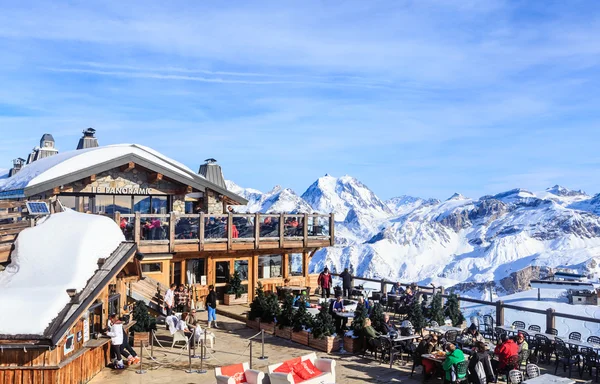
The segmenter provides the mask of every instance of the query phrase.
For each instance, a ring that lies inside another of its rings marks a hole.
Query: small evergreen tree
[[[423,313],[421,304],[418,299],[414,299],[409,308],[408,315],[408,319],[414,327],[416,333],[420,333],[425,326],[426,325],[426,321]]]
[[[444,310],[442,304],[442,297],[440,293],[436,293],[433,297],[429,311],[430,320],[437,322],[440,326],[444,324]]]
[[[133,318],[136,322],[131,329],[135,332],[149,332],[152,330],[156,330],[156,319],[149,314],[147,307],[144,301],[139,300],[135,304],[133,314]]]
[[[285,295],[279,315],[277,317],[277,322],[280,328],[286,327],[290,327],[293,325],[294,313],[295,313],[293,305],[293,299],[292,295]]]
[[[316,339],[322,339],[332,335],[335,333],[335,326],[333,318],[329,312],[327,305],[322,305],[319,311],[319,313],[315,316],[311,330],[312,335]]]
[[[262,322],[272,323],[276,318],[279,314],[281,310],[280,308],[278,299],[276,294],[272,293],[265,297],[265,305],[264,305],[261,317],[260,317]]]
[[[294,314],[292,326],[293,326],[293,331],[298,332],[302,331],[303,329],[307,329],[312,327],[313,323],[313,318],[311,314],[307,311],[305,302],[302,298],[298,300],[298,307]]]
[[[461,311],[459,302],[457,294],[452,293],[448,297],[444,311],[445,315],[449,317],[454,327],[460,326],[465,320],[465,319]]]
[[[236,299],[240,298],[243,293],[245,293],[245,289],[242,285],[242,280],[239,272],[235,271],[229,280],[227,294],[234,294]]]
[[[384,325],[384,311],[383,306],[379,303],[375,303],[373,306],[370,317],[372,324],[373,328],[379,332],[383,332],[384,328],[383,323]]]
[[[360,336],[362,333],[365,319],[368,317],[368,311],[364,304],[358,303],[356,309],[354,313],[354,318],[352,324],[352,329],[355,336]]]
[[[256,295],[253,300],[250,306],[250,310],[248,314],[248,319],[252,321],[258,319],[262,318],[265,306],[266,306],[266,297],[262,283],[258,282],[256,291]]]

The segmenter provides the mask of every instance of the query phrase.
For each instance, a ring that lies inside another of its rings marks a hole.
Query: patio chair
[[[509,372],[508,379],[507,383],[514,384],[521,384],[519,383],[523,382],[523,375],[521,371],[519,370],[512,370]]]
[[[545,333],[555,336],[559,335],[558,334],[558,330],[557,330],[554,328],[548,328]]]
[[[493,341],[494,341],[494,319],[489,315],[484,315],[483,318],[483,329],[479,331],[481,332],[483,336]]]
[[[581,333],[577,332],[571,332],[568,337],[569,340],[581,341]]]
[[[518,368],[520,371],[522,367],[527,365],[529,358],[530,354],[530,350],[523,350],[518,354],[519,358],[518,364]]]
[[[186,350],[188,347],[189,349],[189,340],[187,336],[185,335],[184,331],[178,330],[176,332],[172,334],[172,344],[171,348],[174,348],[175,345],[182,342],[185,343]]]
[[[596,336],[589,336],[587,340],[588,343],[599,344],[600,344],[600,337]]]
[[[541,332],[541,327],[537,325],[530,325],[528,328],[528,330],[536,332]]]
[[[515,321],[511,324],[517,329],[525,329],[525,323],[521,321]]]
[[[561,363],[563,364],[563,371],[566,372],[568,366],[569,372],[569,377],[573,376],[572,375],[572,366],[577,365],[578,373],[580,370],[580,362],[578,357],[572,355],[570,350],[563,344],[556,344],[556,359],[555,370],[554,374],[556,375],[558,368]]]
[[[452,366],[453,374],[455,375],[456,379],[452,381],[452,384],[466,383],[470,382],[468,380],[468,361],[463,361],[456,364]],[[459,376],[464,376],[460,379]]]
[[[402,358],[402,350],[400,346],[393,345],[393,341],[385,337],[381,337],[377,339],[372,339],[378,344],[378,349],[381,353],[381,362],[385,363],[389,363],[390,358],[392,362],[397,358],[395,357],[400,357],[400,361]],[[390,349],[392,356],[386,356],[390,354]]]
[[[527,364],[526,369],[526,373],[528,378],[531,379],[540,376],[540,369],[537,365],[533,364]]]
[[[454,330],[448,330],[444,335],[444,339],[445,339],[447,343],[456,343],[458,332]]]
[[[548,362],[550,361],[550,357],[552,353],[552,345],[549,339],[545,336],[541,334],[536,334],[534,338],[536,346],[535,353],[536,358],[540,361],[544,361]]]
[[[265,377],[265,373],[255,370],[251,370],[248,363],[243,363],[221,367],[215,367],[215,375],[217,384],[234,384],[237,382],[244,382],[250,384],[261,384]]]
[[[583,374],[588,370],[591,379],[593,373],[593,369],[596,369],[595,381],[598,382],[598,377],[600,366],[600,359],[597,353],[593,349],[589,348],[582,348],[581,355],[583,359],[582,363],[582,367],[580,371],[580,378],[583,378]]]
[[[519,357],[518,355],[514,355],[514,356],[509,357],[504,368],[502,369],[498,369],[498,379],[503,375],[507,376],[505,381],[508,383],[509,381],[509,372],[513,370],[518,370]]]
[[[438,328],[439,326],[439,325],[436,321],[432,320],[429,323],[429,327],[432,328]]]

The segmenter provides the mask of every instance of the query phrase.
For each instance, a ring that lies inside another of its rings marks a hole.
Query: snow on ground
[[[65,290],[70,289],[82,290],[97,269],[98,258],[107,258],[125,239],[117,224],[108,217],[78,213],[71,210],[51,215],[42,223],[21,232],[16,242],[16,247],[12,255],[12,262],[5,271],[0,272],[0,301],[2,309],[0,313],[0,334],[42,334],[46,328],[71,299]]]
[[[541,289],[541,301],[537,301],[537,289],[532,289],[501,297],[494,298],[495,301],[500,300],[507,304],[526,308],[544,310],[552,308],[558,313],[582,316],[593,318],[600,319],[600,306],[586,305],[572,305],[568,303],[565,290],[553,289]],[[575,331],[582,333],[582,339],[585,340],[590,336],[600,336],[600,323],[585,322],[563,318],[557,316],[555,322],[555,327],[558,331],[559,337],[568,338],[569,333]],[[504,315],[505,325],[510,325],[517,320],[525,322],[527,328],[531,325],[539,325],[544,331],[546,326],[546,315],[514,310],[510,309],[505,309]],[[488,314],[492,315],[495,320],[495,307],[478,305],[469,303],[461,302],[464,314],[467,319],[474,315],[482,316]],[[483,299],[480,294],[478,298]],[[485,299],[489,300],[489,296]]]

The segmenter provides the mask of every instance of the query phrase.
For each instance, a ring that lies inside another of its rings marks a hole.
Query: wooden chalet
[[[155,151],[139,145],[114,145],[109,146],[89,146],[85,149],[59,153],[33,162],[24,166],[13,176],[0,181],[0,199],[13,202],[18,201],[45,200],[54,202],[53,211],[69,208],[77,211],[110,216],[119,224],[127,240],[132,241],[145,256],[141,264],[144,280],[134,285],[131,295],[136,299],[143,299],[158,309],[161,294],[170,283],[185,284],[192,286],[199,300],[206,294],[208,285],[215,284],[218,296],[222,297],[228,280],[234,271],[240,272],[250,300],[254,295],[256,285],[260,280],[268,291],[285,284],[304,286],[309,285],[308,267],[311,256],[319,249],[334,244],[334,215],[298,214],[235,214],[235,205],[246,205],[246,200],[227,189],[220,166],[212,159],[208,159],[200,168],[198,173]]]

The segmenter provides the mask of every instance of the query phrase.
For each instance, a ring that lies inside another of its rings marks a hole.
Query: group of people
[[[182,313],[186,312],[191,313],[196,310],[191,304],[191,296],[192,292],[183,285],[171,284],[170,288],[166,292],[164,298],[164,305],[167,316],[171,316],[176,312]],[[217,297],[213,285],[209,285],[209,292],[206,298],[205,303],[208,314],[208,327],[213,326],[217,328],[216,310],[217,306]]]
[[[123,361],[123,355],[127,360],[128,365],[138,364],[140,360],[136,353],[130,345],[128,341],[128,336],[123,327],[123,321],[115,314],[111,314],[108,321],[106,335],[111,338],[111,357],[114,362],[114,369],[122,369],[126,367]]]
[[[331,294],[331,289],[333,285],[333,280],[332,276],[329,271],[328,267],[325,267],[318,277],[318,285],[321,291],[321,298],[330,298]],[[353,287],[352,289],[353,277],[348,268],[345,268],[343,272],[340,274],[340,278],[342,278],[342,291],[340,294],[345,298],[349,298],[352,293]]]

